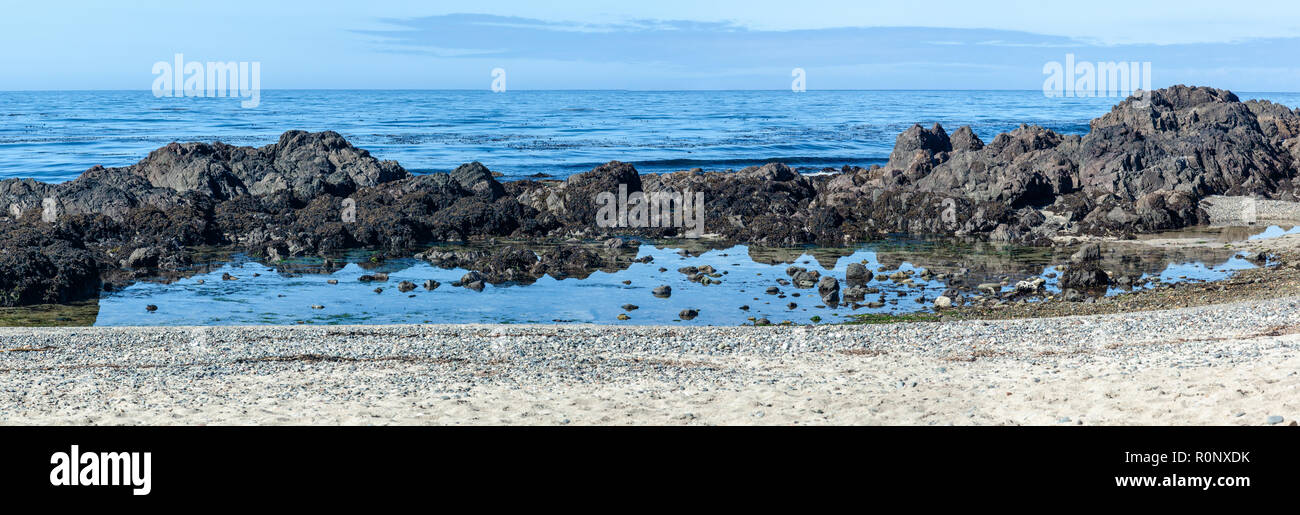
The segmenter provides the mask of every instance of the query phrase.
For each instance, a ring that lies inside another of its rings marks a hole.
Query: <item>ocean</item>
[[[940,123],[950,131],[968,123],[985,141],[1022,123],[1037,124],[1065,134],[1086,134],[1090,120],[1107,113],[1120,98],[1046,98],[1041,91],[589,91],[313,91],[264,90],[259,108],[243,109],[235,98],[156,98],[148,91],[0,92],[0,178],[28,177],[47,182],[68,181],[95,164],[110,167],[134,164],[155,149],[174,141],[197,141],[259,146],[275,142],[282,132],[293,129],[313,131],[335,130],[380,159],[396,160],[413,173],[447,171],[465,162],[480,161],[509,180],[540,173],[562,178],[614,159],[632,163],[643,173],[690,169],[727,170],[779,160],[804,172],[847,165],[884,163],[898,134],[914,123]],[[1241,98],[1264,98],[1290,106],[1300,105],[1298,93],[1243,93]]]

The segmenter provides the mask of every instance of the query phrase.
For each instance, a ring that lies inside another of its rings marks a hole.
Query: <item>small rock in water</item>
[[[474,281],[464,285],[464,287],[479,292],[483,291],[485,288],[485,283],[482,281]]]
[[[683,309],[679,314],[679,318],[683,320],[692,320],[698,316],[698,310],[692,309]]]
[[[851,286],[859,286],[864,285],[869,282],[874,278],[874,274],[861,263],[850,263],[847,268],[845,279],[847,284]]]
[[[326,281],[328,282],[327,283],[331,285],[337,285],[339,281],[336,279],[331,279]]]
[[[413,290],[417,287],[413,282],[409,281],[401,281],[398,285],[398,291],[405,293]]]
[[[229,274],[230,273],[223,273],[222,278],[223,281],[227,281],[238,280],[238,278]]]
[[[619,314],[618,316],[617,314],[617,319],[623,321],[629,320],[631,318],[626,314]]]
[[[944,309],[952,307],[952,299],[946,296],[938,296],[934,301],[934,307]]]
[[[437,281],[433,280],[426,280],[423,284],[424,288],[429,291],[433,291],[439,287],[441,283]]]
[[[652,292],[655,297],[666,298],[671,296],[672,290],[670,286],[666,285],[662,285],[654,288]]]
[[[151,304],[146,306],[146,310],[150,312],[154,312],[159,308],[155,305]]]
[[[322,305],[312,305],[311,308],[317,310],[324,309],[324,306]]]
[[[374,289],[374,293],[379,294],[383,292],[383,288],[382,287],[378,287]]]
[[[778,288],[774,286],[772,287],[768,287],[765,292],[767,294],[771,295],[775,295],[779,293],[780,292],[779,288]]]
[[[626,304],[622,306],[622,310],[623,309],[627,311],[631,311],[635,310],[639,308],[639,306],[632,304]]]

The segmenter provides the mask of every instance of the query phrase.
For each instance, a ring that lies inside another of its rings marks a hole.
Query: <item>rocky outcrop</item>
[[[332,132],[286,132],[276,143],[258,148],[199,143],[173,143],[153,152],[138,164],[120,168],[93,167],[67,184],[45,184],[27,179],[0,180],[0,213],[14,234],[2,241],[11,256],[31,256],[31,260],[8,259],[0,270],[10,303],[55,302],[95,295],[100,280],[127,280],[188,266],[192,247],[207,246],[245,252],[274,261],[364,247],[407,257],[436,242],[466,242],[502,238],[534,242],[547,241],[678,238],[687,235],[686,220],[702,218],[701,231],[714,239],[765,245],[842,245],[898,233],[975,237],[996,242],[1044,243],[1059,235],[1123,235],[1183,227],[1208,221],[1200,201],[1217,195],[1248,195],[1275,200],[1297,199],[1296,166],[1300,161],[1300,113],[1270,102],[1243,102],[1225,90],[1179,86],[1124,101],[1092,123],[1087,135],[1062,135],[1038,126],[1022,126],[983,142],[968,125],[950,134],[941,126],[914,126],[900,134],[886,166],[843,169],[832,175],[804,176],[777,162],[730,173],[695,170],[641,176],[631,164],[613,161],[564,180],[520,180],[501,184],[483,163],[468,163],[449,172],[413,176],[393,162],[381,161]],[[541,250],[500,249],[457,262],[472,263],[488,284],[527,282],[543,275],[582,277],[597,269],[625,266],[635,258],[635,248],[624,245],[603,249],[566,244]],[[597,224],[601,193],[632,197],[644,194],[675,198],[661,224]],[[1069,279],[1096,284],[1102,277],[1080,265]],[[872,277],[855,270],[848,286],[860,286]],[[820,279],[803,277],[795,282],[810,288]],[[682,204],[698,193],[705,200],[699,205]]]

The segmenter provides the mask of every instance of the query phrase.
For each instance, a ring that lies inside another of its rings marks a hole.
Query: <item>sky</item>
[[[708,0],[638,2],[556,1],[442,1],[356,0],[187,2],[146,0],[129,3],[56,0],[9,0],[0,19],[0,90],[149,89],[154,81],[153,64],[183,54],[187,61],[260,62],[262,89],[489,89],[494,68],[504,68],[510,89],[789,89],[793,68],[804,69],[808,89],[1040,89],[1045,79],[1044,66],[1073,54],[1078,62],[1150,62],[1153,87],[1182,83],[1208,85],[1243,91],[1300,91],[1300,1],[1208,1],[1148,2],[1096,0],[1085,3],[1026,1],[983,2],[934,0],[924,2]]]

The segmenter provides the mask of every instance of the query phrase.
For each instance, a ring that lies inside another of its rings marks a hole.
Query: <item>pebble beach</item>
[[[0,339],[0,423],[101,425],[496,424],[810,425],[829,424],[984,425],[1204,424],[1209,425],[1288,425],[1300,415],[1300,295],[1254,301],[1118,314],[1003,320],[967,320],[851,326],[727,327],[486,325],[113,328],[2,328]]]

